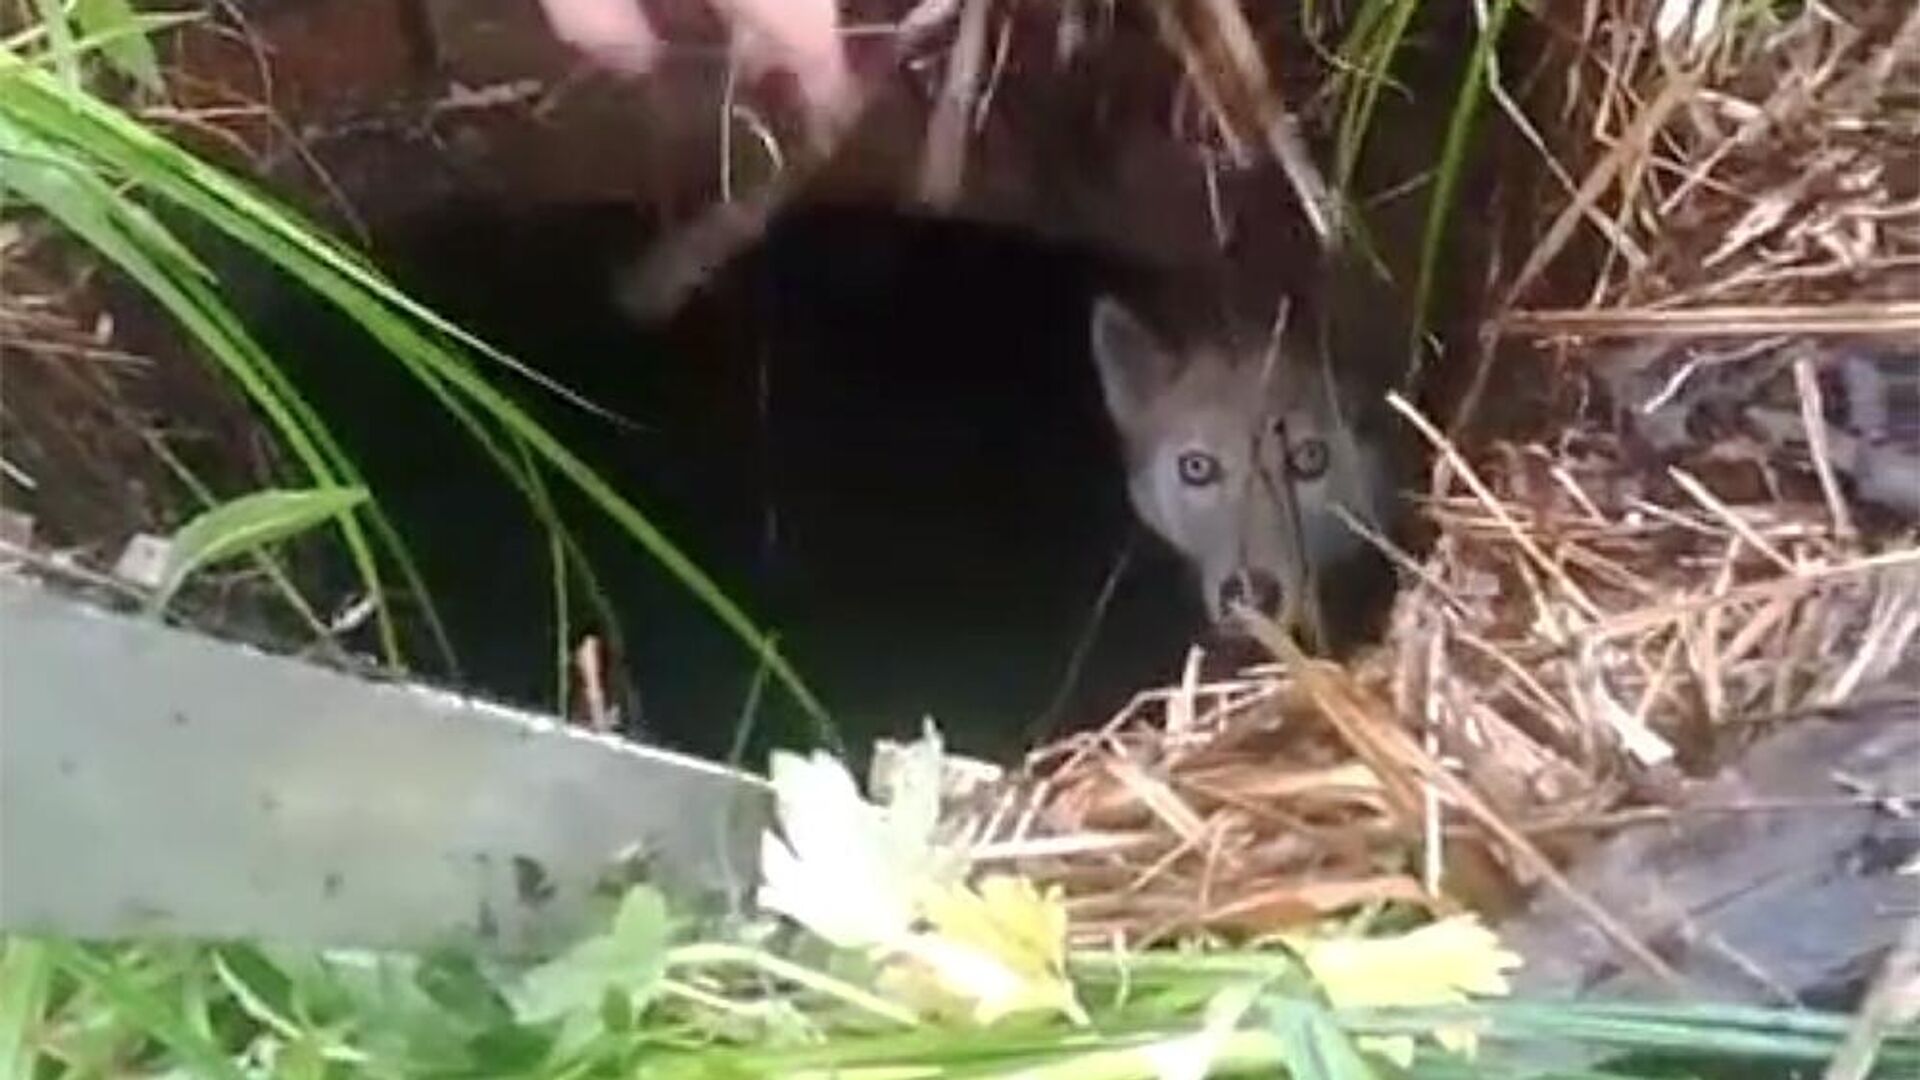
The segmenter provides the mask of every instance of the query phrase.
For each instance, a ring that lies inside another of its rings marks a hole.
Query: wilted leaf
[[[941,802],[941,784],[944,771],[944,746],[938,728],[929,720],[924,723],[922,737],[903,749],[890,787],[885,792],[885,818],[889,846],[896,852],[926,851],[931,844],[937,827]]]
[[[919,895],[957,879],[965,860],[960,853],[942,850],[934,843],[938,794],[920,789],[938,780],[938,733],[911,751],[917,761],[930,753],[935,763],[906,769],[886,808],[863,799],[844,765],[821,750],[808,757],[776,751],[770,766],[781,835],[763,834],[761,906],[785,914],[836,945],[849,948],[891,947],[910,931]]]
[[[762,835],[762,885],[757,896],[762,907],[787,915],[831,943],[848,949],[886,944],[908,931],[912,918],[912,895],[915,885],[904,866],[891,860],[887,825],[881,810],[861,797],[845,767],[828,753],[817,751],[810,758],[776,751],[769,763],[783,839],[770,832]]]
[[[845,767],[828,753],[772,755],[771,775],[782,836],[763,834],[760,905],[794,919],[834,945],[864,951],[880,962],[883,984],[925,1012],[968,1015],[984,1023],[1015,1012],[1054,1010],[1084,1018],[1065,975],[1066,912],[1056,891],[1042,896],[1027,879],[991,876],[976,890],[965,885],[966,852],[936,842],[942,762],[939,733],[929,724],[921,740],[906,751],[894,776],[886,807],[863,799]]]

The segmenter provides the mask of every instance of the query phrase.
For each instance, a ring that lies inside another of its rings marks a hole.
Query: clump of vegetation
[[[759,917],[719,919],[673,909],[649,886],[634,887],[619,902],[607,929],[538,966],[517,969],[462,953],[376,954],[241,943],[99,947],[13,937],[0,952],[0,1060],[14,1076],[530,1077],[964,1077],[1155,1078],[1276,1074],[1333,1078],[1551,1075],[1554,1045],[1789,1063],[1823,1060],[1848,1030],[1846,1017],[1750,1008],[1505,1002],[1506,974],[1522,962],[1469,915],[1387,933],[1306,932],[1227,952],[1070,950],[1060,894],[1001,871],[976,875],[967,843],[944,827],[938,813],[943,757],[932,732],[906,753],[884,803],[868,802],[832,756],[775,755],[780,831],[764,837]],[[1881,1049],[1887,1067],[1920,1062],[1920,1037],[1896,1036]]]

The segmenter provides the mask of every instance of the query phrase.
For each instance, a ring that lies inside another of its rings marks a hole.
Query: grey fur
[[[1131,503],[1141,520],[1193,565],[1208,612],[1223,626],[1232,615],[1226,594],[1230,582],[1261,574],[1281,586],[1281,615],[1296,625],[1323,632],[1321,579],[1372,550],[1370,543],[1340,520],[1333,507],[1342,505],[1358,520],[1385,533],[1397,514],[1392,458],[1385,444],[1354,419],[1358,409],[1371,403],[1363,389],[1338,385],[1325,361],[1296,344],[1253,350],[1209,343],[1171,347],[1126,306],[1109,297],[1094,305],[1091,321],[1092,350],[1106,404],[1123,446]]]

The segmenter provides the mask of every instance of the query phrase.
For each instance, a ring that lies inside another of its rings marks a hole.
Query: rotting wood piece
[[[1800,719],[1756,740],[1715,777],[1684,795],[1667,822],[1622,832],[1588,854],[1568,878],[1652,947],[1691,984],[1690,995],[1731,1003],[1850,1007],[1911,918],[1920,917],[1920,805],[1920,674],[1908,677],[1825,717]],[[1504,940],[1528,959],[1515,979],[1515,993],[1529,997],[1654,998],[1661,993],[1555,894],[1542,892],[1529,908],[1500,928]]]

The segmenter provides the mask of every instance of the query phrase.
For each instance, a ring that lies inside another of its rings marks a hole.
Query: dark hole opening
[[[625,429],[510,381],[512,392],[651,518],[767,630],[828,706],[850,746],[913,732],[931,715],[961,750],[1006,755],[1040,729],[1099,722],[1141,687],[1174,672],[1202,617],[1184,566],[1138,532],[1089,354],[1088,307],[1106,277],[1101,260],[1008,230],[883,212],[821,208],[791,214],[666,324],[642,326],[615,304],[615,274],[646,237],[627,206],[500,207],[464,205],[374,230],[375,258],[403,286],[449,318],[640,426]],[[521,703],[552,703],[556,680],[549,545],[517,495],[453,423],[354,327],[254,270],[245,272],[262,339],[327,414],[412,544],[462,660],[464,685]],[[642,550],[556,481],[551,486],[622,618],[626,664],[646,737],[711,756],[732,745],[757,661]],[[756,725],[773,742],[792,742],[806,729],[793,703],[772,683],[761,694]],[[584,609],[569,636],[597,629]],[[1096,629],[1088,627],[1121,562]],[[1077,646],[1093,634],[1068,686]]]

